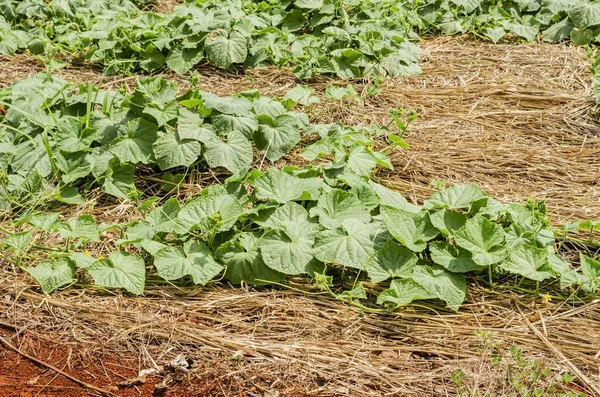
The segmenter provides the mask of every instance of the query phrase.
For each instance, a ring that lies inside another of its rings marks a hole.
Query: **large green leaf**
[[[389,239],[375,254],[368,262],[365,269],[368,273],[370,280],[374,283],[379,283],[386,280],[391,277],[408,278],[412,276],[414,268],[418,262],[418,258],[413,252]]]
[[[313,207],[310,211],[311,216],[319,217],[319,223],[326,227],[331,229],[339,227],[345,220],[354,220],[365,223],[370,222],[371,218],[370,212],[357,196],[339,189],[332,189],[319,198],[317,206]]]
[[[257,198],[262,199],[272,200],[283,204],[293,200],[315,200],[319,195],[319,190],[323,182],[320,178],[301,178],[290,175],[282,170],[272,169],[267,172],[254,182]]]
[[[166,58],[166,62],[169,67],[175,72],[179,74],[185,74],[203,59],[203,52],[201,47],[190,49],[186,49],[178,47],[174,47],[169,53]]]
[[[474,262],[471,254],[467,251],[451,244],[447,242],[438,241],[430,243],[429,248],[432,260],[437,264],[442,266],[451,272],[456,273],[465,273],[470,271],[483,269],[486,266],[481,266]]]
[[[59,223],[57,227],[61,237],[65,239],[68,238],[80,238],[86,241],[99,241],[100,238],[98,226],[95,221],[92,215],[84,214],[77,218],[73,218],[63,223]]]
[[[508,255],[504,244],[505,239],[503,230],[501,226],[489,220],[482,216],[477,215],[473,218],[469,219],[464,226],[455,233],[455,241],[461,247],[472,253],[472,257],[473,261],[482,266],[491,265],[501,261]]]
[[[417,213],[421,212],[421,207],[410,203],[398,192],[390,189],[382,185],[376,183],[372,181],[369,181],[369,184],[379,197],[381,201],[381,204],[387,206],[403,210],[409,212]]]
[[[258,121],[251,113],[246,116],[237,116],[226,114],[218,114],[211,118],[212,125],[216,133],[220,135],[227,135],[234,131],[241,134],[248,139],[251,139],[258,128]],[[255,102],[253,106],[257,106]]]
[[[200,92],[202,98],[206,107],[210,109],[213,109],[221,113],[244,117],[249,115],[252,109],[252,102],[245,98],[241,97],[222,97],[206,92]]]
[[[109,288],[122,288],[134,294],[141,295],[143,293],[145,282],[145,267],[143,259],[125,252],[120,251],[111,253],[108,258],[98,260],[86,269],[93,278],[96,285]]]
[[[234,63],[243,63],[247,57],[247,39],[242,33],[235,31],[229,32],[221,29],[210,33],[205,42],[205,50],[210,59],[219,67],[227,69]]]
[[[309,218],[309,212],[302,206],[294,202],[290,202],[277,208],[264,220],[257,220],[256,222],[264,227],[274,229],[285,231],[289,226],[290,224],[294,224],[299,230],[303,230],[309,233],[313,233],[320,230],[320,228],[318,224]]]
[[[314,267],[311,262],[313,261],[313,248],[315,232],[309,228],[303,229],[298,227],[292,220],[286,224],[285,230],[274,230],[266,234],[262,239],[259,246],[265,264],[272,269],[288,275],[295,275],[305,273],[312,274]]]
[[[381,228],[375,223],[366,224],[355,219],[347,219],[342,222],[341,227],[331,230],[326,230],[318,233],[315,240],[314,251],[315,257],[321,261],[328,263],[334,263],[353,268],[364,269],[368,261],[374,254],[380,243],[376,237],[382,234]]]
[[[140,163],[149,164],[152,159],[152,146],[157,137],[157,126],[154,124],[141,118],[137,118],[128,122],[125,127],[127,136],[115,139],[111,145],[110,151],[122,161],[135,164]]]
[[[188,202],[181,210],[178,216],[178,223],[186,230],[192,230],[199,228],[204,231],[216,230],[221,231],[226,231],[232,228],[244,211],[237,199],[226,192],[224,188],[220,187],[215,187],[210,189],[206,194]]]
[[[223,167],[233,173],[248,169],[251,165],[253,160],[253,149],[251,143],[241,131],[232,130],[226,136],[220,137],[213,133],[208,133],[204,134],[202,141],[205,146],[204,159],[211,168]]]
[[[294,0],[294,4],[296,7],[305,9],[314,10],[320,9],[323,5],[323,0]]]
[[[448,236],[452,237],[457,230],[464,226],[467,220],[467,215],[457,212],[443,209],[430,214],[430,221],[444,236]]]
[[[182,278],[187,275],[191,276],[195,284],[203,285],[209,282],[223,270],[222,266],[214,260],[212,253],[205,244],[197,240],[190,240],[182,247],[166,247],[157,252],[154,257],[154,264],[157,270],[159,276],[167,280],[177,280]]]
[[[197,140],[189,139],[182,139],[179,135],[177,131],[171,131],[163,135],[154,142],[152,146],[155,158],[162,171],[164,170],[181,166],[186,167],[190,166],[197,160],[201,153],[201,145]]]
[[[285,279],[285,275],[266,266],[258,249],[259,239],[255,234],[249,233],[242,233],[219,247],[215,252],[216,258],[226,266],[225,277],[234,284],[239,284],[245,282],[252,284],[265,284],[257,280],[263,280],[275,282]]]
[[[583,0],[578,2],[570,8],[568,10],[568,14],[571,20],[576,27],[583,29],[592,26],[600,25],[600,2],[590,2],[586,0]]]
[[[452,309],[457,310],[464,300],[466,295],[466,281],[463,275],[452,273],[440,266],[435,265],[431,266],[418,266],[414,268],[413,279],[415,281],[430,293],[439,299],[446,302]]]
[[[135,189],[134,180],[135,165],[121,162],[116,156],[108,162],[108,167],[106,171],[104,183],[102,187],[103,191],[109,194],[120,198],[124,200],[129,200],[129,193]]]
[[[437,236],[439,232],[431,223],[428,212],[415,213],[407,212],[403,210],[387,206],[380,206],[381,214],[385,222],[387,228],[391,235],[409,249],[415,252],[422,252],[427,246],[427,242]]]
[[[259,125],[258,129],[254,135],[254,141],[258,149],[265,154],[266,158],[272,161],[275,161],[286,155],[301,139],[300,131],[297,124],[296,118],[290,115],[284,114],[274,118],[265,115],[259,116]]]
[[[429,209],[437,208],[458,209],[462,209],[469,208],[473,202],[479,201],[487,198],[488,197],[482,189],[475,185],[454,185],[449,188],[431,195],[431,197],[424,202],[424,206]]]
[[[522,245],[512,251],[506,261],[503,262],[501,266],[503,270],[514,274],[518,274],[529,279],[539,281],[554,277],[554,273],[548,262],[548,252],[547,248],[538,248],[527,245]]]
[[[73,281],[75,273],[75,266],[73,262],[67,259],[62,259],[52,262],[43,262],[34,267],[33,266],[26,269],[27,272],[38,281],[43,293],[48,294],[60,287],[69,284]]]

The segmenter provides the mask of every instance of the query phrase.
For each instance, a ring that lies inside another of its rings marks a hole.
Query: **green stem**
[[[493,277],[492,266],[490,265],[488,265],[488,278],[490,286],[494,287]]]

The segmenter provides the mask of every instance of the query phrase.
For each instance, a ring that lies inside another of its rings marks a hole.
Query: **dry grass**
[[[576,304],[546,303],[527,297],[470,286],[468,303],[457,314],[420,306],[394,314],[367,314],[327,298],[271,289],[249,290],[226,288],[184,290],[168,287],[149,287],[145,298],[132,298],[96,290],[70,290],[47,297],[38,293],[30,279],[0,264],[0,320],[52,339],[84,346],[88,355],[115,354],[140,357],[140,369],[182,352],[195,359],[199,366],[189,382],[217,382],[222,390],[214,395],[242,395],[254,385],[318,396],[443,396],[457,392],[450,375],[459,368],[465,370],[465,395],[507,395],[515,389],[508,382],[510,368],[516,364],[507,352],[510,345],[520,346],[528,360],[538,359],[555,373],[579,374],[578,384],[590,396],[600,393],[600,301]],[[327,100],[307,110],[314,122],[340,121],[349,124],[388,123],[388,110],[401,107],[418,109],[420,116],[406,135],[412,149],[395,151],[393,155],[396,171],[377,176],[418,203],[431,194],[430,181],[443,178],[452,183],[477,183],[500,200],[546,199],[556,225],[574,218],[596,218],[600,212],[600,138],[592,100],[589,61],[582,50],[560,45],[488,45],[457,38],[424,40],[423,75],[384,83],[381,94],[358,104]],[[296,84],[291,74],[273,69],[258,70],[243,76],[202,68],[200,88],[224,95],[253,87],[268,95],[281,95]],[[0,59],[0,87],[44,69],[37,61],[21,56]],[[138,77],[104,76],[84,65],[56,72],[66,78],[115,88],[123,84],[133,86]],[[92,211],[104,217],[129,217],[133,208],[94,201],[73,211]],[[310,83],[320,94],[331,80],[321,79]],[[183,88],[187,83],[185,77],[166,74]],[[495,364],[495,357],[503,357],[502,363]],[[242,359],[231,360],[233,353]]]

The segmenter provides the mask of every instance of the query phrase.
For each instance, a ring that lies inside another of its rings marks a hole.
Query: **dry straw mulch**
[[[387,315],[366,314],[329,298],[284,291],[223,288],[187,291],[164,287],[150,287],[145,298],[132,298],[86,290],[70,290],[46,297],[38,293],[30,279],[0,264],[0,321],[49,339],[83,347],[82,354],[97,358],[109,354],[140,358],[139,370],[182,352],[198,364],[188,379],[190,391],[198,384],[215,385],[214,395],[243,395],[260,385],[261,389],[324,396],[344,395],[361,396],[439,396],[457,392],[450,375],[459,368],[465,372],[466,395],[506,395],[513,390],[508,381],[515,363],[507,348],[517,345],[527,360],[537,360],[557,374],[568,373],[579,376],[574,390],[584,390],[587,395],[600,395],[600,301],[567,305],[470,286],[469,302],[457,314],[418,307]],[[419,203],[434,190],[428,186],[434,180],[444,179],[451,183],[477,183],[493,196],[504,201],[525,200],[530,196],[546,200],[555,226],[576,218],[600,218],[600,139],[593,101],[589,60],[583,50],[563,45],[490,45],[457,38],[424,39],[423,75],[383,83],[381,94],[357,103],[326,100],[307,110],[314,122],[342,122],[348,124],[388,123],[390,108],[415,108],[420,116],[405,136],[412,149],[394,151],[395,172],[378,174],[379,180],[402,191],[410,199]],[[258,89],[266,95],[282,95],[296,84],[291,74],[270,68],[237,75],[201,68],[201,88],[225,95],[245,89]],[[107,88],[134,85],[139,76],[105,76],[86,65],[56,72],[69,80],[91,82]],[[21,56],[0,59],[0,87],[44,69],[36,60]],[[319,79],[309,83],[320,93],[335,80]],[[184,88],[187,78],[165,74]]]

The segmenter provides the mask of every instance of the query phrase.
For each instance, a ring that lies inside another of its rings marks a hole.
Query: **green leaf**
[[[492,28],[486,28],[483,32],[485,35],[487,37],[495,44],[499,42],[506,34],[506,31],[501,27],[496,27]]]
[[[235,238],[222,245],[216,250],[215,255],[219,261],[226,265],[225,277],[234,284],[239,284],[243,281],[255,285],[265,284],[257,280],[266,280],[274,282],[280,281],[284,279],[285,275],[269,268],[264,262],[258,248],[259,239],[255,234],[249,233],[242,233]]]
[[[338,189],[332,189],[319,198],[317,206],[310,209],[310,215],[319,218],[319,223],[325,227],[331,229],[341,226],[344,221],[349,220],[353,220],[364,223],[369,223],[371,220],[370,212],[357,196],[351,193]]]
[[[429,248],[432,261],[441,266],[454,273],[465,273],[470,271],[483,269],[486,266],[480,266],[472,260],[472,256],[469,252],[447,242],[437,241],[429,244]]]
[[[443,209],[431,214],[430,212],[430,220],[433,225],[445,236],[453,237],[454,233],[459,229],[464,226],[467,220],[467,215],[457,212]]]
[[[211,168],[223,167],[233,173],[248,169],[251,165],[253,160],[253,149],[251,143],[241,131],[232,130],[223,139],[212,133],[204,135],[202,141],[205,146],[204,159]]]
[[[455,241],[461,247],[472,253],[472,258],[478,265],[485,266],[500,262],[507,256],[503,227],[481,216],[477,215],[475,217],[468,220],[465,225],[455,233]]]
[[[284,230],[274,230],[266,234],[262,239],[259,246],[265,264],[272,269],[288,275],[308,274],[312,274],[314,270],[311,262],[313,261],[313,247],[315,235],[314,231],[310,229],[302,229],[298,227],[292,222],[288,222]]]
[[[64,151],[55,154],[55,160],[58,167],[61,171],[61,179],[65,184],[69,184],[90,174],[93,168],[94,159],[91,155],[85,152],[80,152],[68,153]]]
[[[159,276],[167,280],[177,280],[182,278],[187,275],[191,276],[195,284],[205,285],[220,273],[224,268],[214,260],[212,253],[205,244],[197,240],[190,240],[182,247],[166,247],[157,252],[154,257],[154,264],[157,270]]]
[[[243,63],[247,57],[247,38],[239,32],[235,31],[229,32],[221,29],[210,33],[205,41],[205,49],[208,56],[216,65],[227,70],[233,63]]]
[[[314,10],[320,9],[323,5],[323,0],[294,0],[294,4],[296,7],[305,9]]]
[[[66,222],[58,224],[58,231],[62,239],[73,238],[80,238],[85,241],[99,241],[100,237],[98,227],[92,215],[86,214],[70,219]]]
[[[48,294],[60,287],[71,283],[74,279],[75,269],[73,262],[67,259],[61,259],[54,262],[43,262],[34,267],[30,267],[25,270],[40,284],[43,293]]]
[[[576,4],[567,10],[569,16],[574,25],[580,29],[584,29],[591,26],[600,25],[600,2],[595,2],[581,1]]]
[[[232,228],[244,211],[237,199],[229,194],[221,187],[209,189],[206,194],[188,202],[180,211],[178,217],[178,223],[186,230],[192,230],[199,228],[205,232],[211,230],[226,231]]]
[[[256,190],[256,195],[258,199],[263,199],[272,200],[283,204],[293,200],[315,200],[319,195],[319,190],[323,182],[320,178],[300,178],[290,175],[282,170],[272,169],[267,172],[254,182]]]
[[[340,294],[336,294],[336,298],[343,301],[345,300],[366,299],[367,295],[366,291],[362,282],[359,282],[353,289],[348,291],[348,290],[344,291]]]
[[[589,44],[593,41],[594,37],[594,32],[590,29],[585,29],[573,28],[570,34],[571,42],[576,45],[580,45],[580,46]]]
[[[38,214],[31,217],[28,221],[30,225],[46,232],[50,232],[55,224],[59,219],[59,213],[44,213],[42,214]]]
[[[470,13],[476,10],[481,4],[483,0],[449,0],[453,3],[464,8],[464,10],[468,13]]]
[[[349,169],[358,175],[365,177],[369,177],[377,165],[377,160],[371,151],[361,145],[357,145],[351,149],[348,155],[347,165]]]
[[[382,231],[378,224],[366,224],[355,219],[348,219],[342,222],[342,227],[332,230],[326,230],[318,233],[315,240],[314,249],[314,254],[317,259],[326,263],[336,263],[348,267],[360,269],[364,269],[367,262],[374,254],[379,244],[376,237],[382,233]]]
[[[197,160],[201,153],[201,145],[197,140],[189,139],[181,139],[177,131],[172,131],[163,135],[154,142],[152,146],[153,152],[158,164],[162,170],[178,167],[189,167]]]
[[[258,120],[250,114],[246,116],[236,116],[225,114],[219,114],[211,117],[211,122],[216,133],[220,135],[226,135],[234,131],[242,134],[246,139],[251,139],[258,128]]]
[[[413,252],[389,239],[375,254],[368,262],[365,269],[368,273],[370,280],[374,283],[379,283],[386,280],[391,277],[408,278],[412,276],[414,268],[418,262],[418,258]]]
[[[253,100],[253,105],[254,113],[258,116],[263,115],[267,115],[271,117],[276,117],[285,113],[286,109],[280,101],[272,99],[268,97],[261,96],[258,98]],[[259,126],[257,123],[255,129]]]
[[[116,138],[111,145],[110,151],[115,155],[123,162],[127,162],[135,164],[139,163],[150,164],[152,157],[152,146],[157,137],[157,126],[154,124],[141,118],[137,118],[128,122],[125,127],[127,137]]]
[[[423,209],[419,206],[411,204],[398,192],[390,189],[382,185],[376,183],[370,180],[369,183],[372,188],[379,197],[381,201],[381,205],[383,205],[403,210],[409,212],[418,213]]]
[[[121,162],[116,156],[109,161],[102,190],[108,194],[118,197],[124,200],[129,200],[129,193],[135,188],[134,179],[135,165]]]
[[[439,232],[431,223],[428,213],[424,212],[418,213],[413,213],[387,206],[380,206],[381,214],[388,230],[393,237],[414,252],[422,252],[427,246],[427,242],[437,236]]]
[[[455,185],[440,192],[433,193],[430,198],[424,202],[425,208],[432,209],[438,208],[457,209],[462,209],[469,208],[475,202],[489,198],[482,189],[475,185]]]
[[[426,300],[435,298],[435,295],[432,294],[412,279],[403,279],[399,280],[393,280],[390,284],[390,288],[381,292],[377,300],[377,304],[392,303],[396,306],[405,306],[416,300]]]
[[[166,63],[172,70],[178,74],[185,74],[203,59],[203,52],[202,47],[195,48],[191,49],[187,49],[176,47],[171,50],[166,58]]]
[[[589,293],[595,293],[600,287],[600,262],[587,256],[580,253],[580,260],[581,270],[584,276],[585,282],[582,286],[585,291]]]
[[[139,295],[143,294],[145,282],[145,267],[143,259],[139,257],[122,251],[112,252],[108,258],[98,260],[87,268],[88,273],[92,276],[96,285],[109,288],[122,288],[134,294]]]
[[[290,101],[296,104],[307,106],[320,102],[320,99],[314,95],[314,89],[308,86],[304,85],[296,85],[295,87],[287,91],[283,97],[284,101]]]
[[[537,281],[542,281],[546,279],[554,277],[554,273],[548,263],[548,252],[547,248],[538,248],[526,245],[521,245],[511,252],[508,258],[501,265],[501,269],[510,273],[517,274],[529,279]]]
[[[541,36],[543,40],[548,42],[557,43],[566,39],[569,38],[574,27],[568,17],[560,22],[552,25],[547,29],[543,31]]]
[[[156,233],[164,233],[183,232],[184,230],[180,229],[179,220],[180,205],[177,198],[171,198],[165,202],[163,206],[158,207],[152,210],[147,216],[145,221],[150,227],[153,232],[143,236],[151,240]]]
[[[4,246],[8,249],[14,251],[17,256],[20,256],[23,252],[27,250],[27,249],[31,243],[32,231],[26,231],[24,232],[16,233],[8,235],[4,240]]]
[[[221,113],[238,116],[247,117],[253,108],[252,102],[245,98],[241,97],[220,97],[207,92],[200,92],[205,107],[216,110]]]
[[[265,115],[259,116],[259,125],[258,129],[254,135],[254,141],[258,149],[265,154],[266,158],[272,161],[275,161],[286,155],[301,139],[300,132],[295,117],[285,114],[274,118]]]
[[[420,285],[431,294],[437,298],[447,303],[452,309],[457,311],[459,307],[464,301],[466,294],[466,281],[464,276],[459,274],[455,274],[448,271],[440,266],[434,265],[432,266],[419,266],[415,267],[412,279]]]
[[[69,255],[69,259],[74,262],[77,267],[84,269],[86,269],[97,261],[97,259],[85,253],[79,252],[74,252],[70,254]]]
[[[264,220],[256,220],[257,223],[266,228],[276,229],[284,231],[288,228],[290,224],[294,224],[294,227],[300,230],[306,231],[308,233],[313,233],[320,230],[320,228],[318,224],[309,218],[308,211],[302,206],[294,202],[290,202],[277,208]]]

